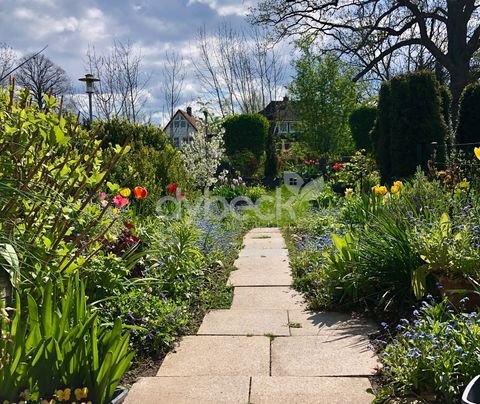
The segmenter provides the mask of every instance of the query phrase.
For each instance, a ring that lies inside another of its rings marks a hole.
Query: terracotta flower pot
[[[448,298],[449,301],[455,308],[470,311],[476,310],[479,305],[480,307],[480,295],[475,290],[472,284],[468,279],[462,278],[456,278],[454,279],[441,275],[437,276],[438,282],[442,287],[439,287],[441,295]],[[459,302],[465,298],[469,299],[465,302]]]

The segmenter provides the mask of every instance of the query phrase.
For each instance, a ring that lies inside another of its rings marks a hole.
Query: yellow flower
[[[64,399],[65,401],[69,401],[71,396],[71,389],[69,388],[65,388],[64,393]]]
[[[393,185],[394,186],[398,187],[399,190],[402,190],[404,186],[405,185],[401,182],[403,181],[398,181],[400,180],[396,181],[395,181]]]
[[[112,214],[114,215],[118,215],[119,213],[119,209],[115,208],[112,209]]]
[[[9,404],[11,403],[7,400],[4,400],[2,404]]]
[[[396,194],[400,192],[400,188],[398,186],[394,185],[391,188],[391,193]]]
[[[122,188],[124,189],[120,190],[120,195],[126,198],[127,196],[128,198],[131,194],[131,192],[130,188]]]
[[[474,153],[478,160],[480,160],[480,147],[475,147],[474,149]]]
[[[41,404],[49,404],[49,402],[48,401],[44,399],[44,400],[41,401]]]
[[[349,199],[351,199],[353,195],[354,192],[352,188],[346,188],[345,193],[345,197]]]
[[[55,396],[59,401],[63,401],[67,399],[65,399],[65,395],[64,391],[59,389],[60,390],[56,390],[55,395]]]
[[[74,390],[74,394],[77,400],[80,400],[84,398],[87,398],[88,394],[88,388],[86,387],[82,388],[84,389],[77,388]]]
[[[373,192],[377,195],[382,195],[382,196],[386,195],[388,191],[386,186],[382,186],[378,185],[372,188]]]

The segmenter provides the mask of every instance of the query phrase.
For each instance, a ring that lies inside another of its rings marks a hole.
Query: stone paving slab
[[[271,362],[271,376],[365,376],[373,374],[378,363],[374,354],[368,347],[369,340],[365,337],[355,336],[327,341],[325,336],[299,336],[294,338],[275,338],[272,343]]]
[[[240,270],[261,269],[268,273],[278,270],[282,271],[286,270],[290,271],[288,257],[284,256],[273,256],[269,257],[245,257],[237,258],[234,263],[234,266]]]
[[[175,351],[168,354],[159,370],[157,376],[224,376],[269,375],[270,341],[267,337],[254,336],[250,337],[242,336],[190,336],[183,338],[180,344]]]
[[[292,277],[289,269],[283,269],[269,270],[260,267],[253,269],[243,269],[232,271],[229,278],[228,283],[233,286],[290,286],[292,283]]]
[[[276,404],[280,403],[297,404],[366,404],[372,402],[373,396],[365,391],[372,386],[367,378],[325,377],[261,377],[253,376],[252,380],[250,400],[250,404]]]
[[[239,254],[239,258],[246,257],[253,257],[257,258],[266,257],[281,257],[288,258],[288,250],[283,248],[252,248],[246,247],[241,250]]]
[[[212,376],[194,377],[153,377],[143,378],[134,384],[127,397],[124,403],[127,404],[200,404],[247,404],[249,396],[250,376],[230,376],[226,377]]]
[[[243,243],[245,249],[286,249],[287,247],[285,241],[281,238],[274,238],[270,239],[244,239]]]
[[[205,317],[198,331],[197,335],[258,335],[262,336],[268,334],[276,336],[289,336],[288,317],[286,310],[266,310],[253,309],[249,310],[218,310],[210,311]]]
[[[286,310],[305,309],[305,304],[300,294],[288,287],[281,287],[239,287],[235,288],[231,309],[244,309],[248,308],[263,309],[281,309]]]
[[[244,241],[248,240],[249,241],[254,240],[258,241],[265,240],[284,240],[283,236],[280,232],[278,233],[247,233],[244,238]]]
[[[248,234],[263,233],[274,233],[281,234],[281,232],[279,228],[277,227],[258,227],[249,231]]]
[[[350,315],[344,313],[332,312],[314,312],[298,310],[288,310],[289,322],[298,325],[298,328],[291,327],[291,336],[311,336],[331,334],[333,330],[345,330],[345,334],[349,333],[352,335],[366,335],[377,330],[375,325],[363,319],[352,319]]]

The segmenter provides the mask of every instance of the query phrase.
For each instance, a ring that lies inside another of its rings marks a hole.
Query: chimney
[[[192,109],[189,105],[186,110],[187,114],[190,116],[192,116]]]

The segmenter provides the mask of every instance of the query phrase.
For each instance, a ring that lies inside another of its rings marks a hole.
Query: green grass
[[[243,212],[243,218],[250,226],[265,227],[280,227],[284,228],[295,224],[299,218],[305,216],[310,210],[310,202],[291,192],[284,186],[283,186],[271,191],[263,198],[259,204],[252,208]]]

